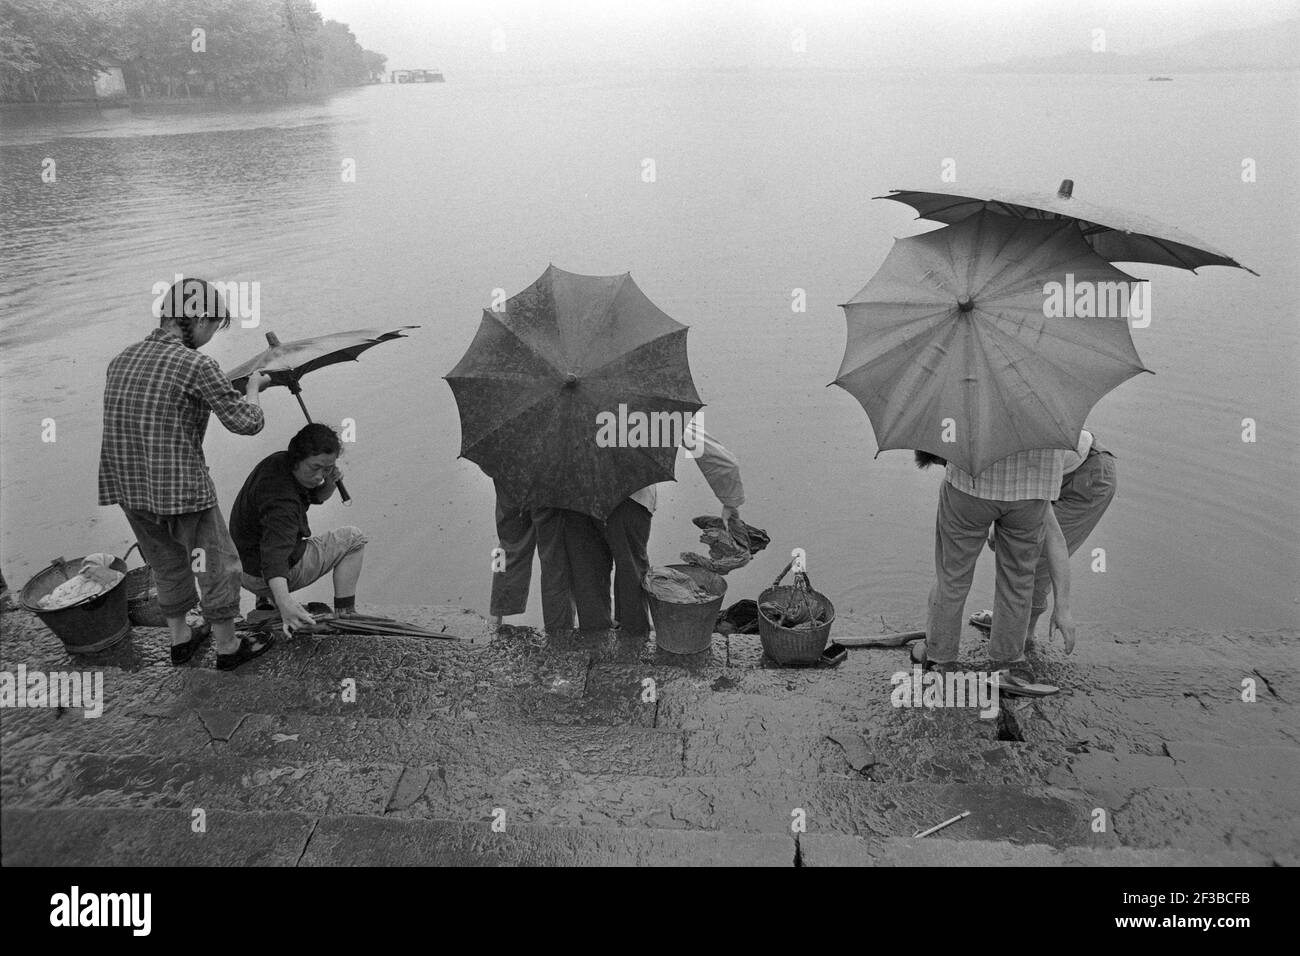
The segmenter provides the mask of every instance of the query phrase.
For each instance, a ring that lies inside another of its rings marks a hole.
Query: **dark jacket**
[[[279,451],[262,460],[248,477],[235,500],[230,519],[230,530],[245,573],[268,580],[274,577],[288,577],[289,569],[300,561],[305,550],[304,539],[312,536],[307,518],[308,507],[317,501],[317,496],[294,479],[287,451]]]

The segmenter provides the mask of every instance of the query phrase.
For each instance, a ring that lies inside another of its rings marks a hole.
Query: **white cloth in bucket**
[[[114,557],[105,553],[95,553],[85,558],[78,574],[65,581],[37,602],[43,610],[55,610],[65,608],[108,591],[120,581],[124,575],[111,567]]]

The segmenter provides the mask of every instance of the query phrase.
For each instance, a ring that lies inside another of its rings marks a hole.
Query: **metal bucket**
[[[727,587],[725,579],[713,572],[692,565],[674,564],[666,567],[686,574],[716,597],[704,603],[682,604],[663,601],[645,589],[655,629],[656,646],[660,649],[675,654],[692,654],[702,652],[710,647],[716,621]]]
[[[71,561],[57,559],[47,568],[36,575],[24,586],[20,600],[23,607],[35,614],[62,642],[69,653],[91,653],[103,650],[120,642],[130,631],[127,602],[126,577],[127,566],[121,558],[114,558],[111,567],[124,575],[118,583],[104,593],[65,608],[49,610],[40,607],[38,601],[57,587],[77,574],[85,556]]]

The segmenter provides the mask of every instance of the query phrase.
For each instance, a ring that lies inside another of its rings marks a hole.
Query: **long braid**
[[[198,349],[194,337],[194,317],[186,316],[181,316],[176,318],[181,334],[183,343],[189,348],[194,349]]]

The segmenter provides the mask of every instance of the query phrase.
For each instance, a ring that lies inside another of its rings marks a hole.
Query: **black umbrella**
[[[366,329],[335,333],[284,343],[272,332],[265,333],[269,348],[228,372],[227,376],[236,388],[243,389],[253,372],[262,371],[272,379],[268,387],[281,386],[287,387],[297,400],[308,422],[313,421],[301,396],[300,378],[309,372],[329,365],[356,360],[361,353],[380,343],[404,336],[404,331],[420,326],[405,326],[392,331]],[[341,481],[336,484],[343,502],[350,502],[351,498]]]

